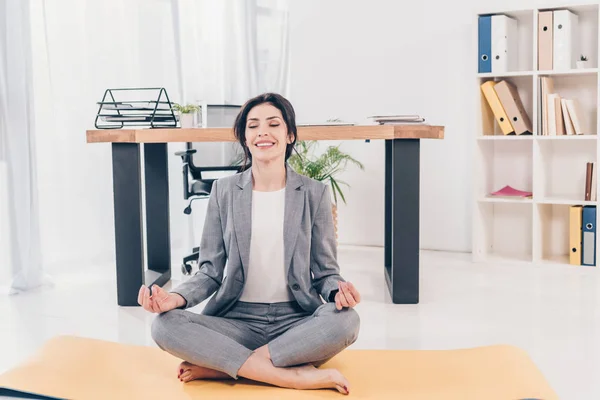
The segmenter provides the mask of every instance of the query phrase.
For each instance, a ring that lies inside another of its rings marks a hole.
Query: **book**
[[[554,83],[553,78],[549,77],[540,77],[541,83],[540,82],[541,89],[541,101],[542,105],[541,110],[541,115],[542,135],[548,135],[548,100],[548,95],[554,93]]]
[[[586,162],[586,175],[585,186],[584,201],[596,201],[596,191],[597,191],[596,187],[597,173],[594,162]]]
[[[566,101],[568,99],[561,99],[561,107],[563,115],[563,119],[565,127],[565,131],[567,135],[574,135],[575,133],[574,127],[569,114]]]
[[[569,114],[572,123],[574,128],[575,134],[580,135],[585,133],[583,117],[579,103],[576,99],[567,99],[566,104]]]

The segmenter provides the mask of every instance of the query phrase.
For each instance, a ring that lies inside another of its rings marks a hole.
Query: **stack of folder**
[[[538,70],[566,70],[574,68],[579,54],[579,16],[568,10],[550,10],[548,11],[540,11],[538,15]]]
[[[570,248],[569,263],[573,265],[596,266],[596,230],[595,226],[596,220],[596,206],[587,206],[575,205],[570,207],[569,214],[569,242]]]
[[[491,109],[495,119],[504,135],[513,134],[519,135],[524,134],[533,134],[532,124],[530,118],[525,110],[515,85],[508,81],[504,80],[499,82],[491,81],[487,81],[481,85],[481,89],[486,100]]]
[[[500,73],[517,70],[518,66],[518,23],[516,19],[503,15],[479,15],[478,28],[479,71],[479,73]]]
[[[540,82],[542,131],[542,135],[579,135],[585,133],[583,117],[579,103],[576,99],[570,99],[562,98],[561,95],[555,92],[553,78],[549,77],[540,77]]]

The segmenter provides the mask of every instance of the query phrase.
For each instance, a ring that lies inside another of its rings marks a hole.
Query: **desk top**
[[[444,126],[412,125],[406,125],[363,125],[341,126],[298,126],[298,140],[361,140],[370,139],[374,140],[383,139],[444,139]],[[118,129],[86,130],[87,143],[156,143],[179,142],[223,142],[236,141],[232,128],[197,128],[147,129]]]

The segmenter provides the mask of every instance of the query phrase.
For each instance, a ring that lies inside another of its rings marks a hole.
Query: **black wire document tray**
[[[95,120],[95,127],[98,129],[119,129],[130,126],[158,128],[170,128],[177,127],[178,118],[173,109],[165,88],[122,88],[120,89],[107,89],[101,101],[96,103],[100,106]]]

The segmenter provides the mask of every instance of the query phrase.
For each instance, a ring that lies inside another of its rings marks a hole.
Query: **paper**
[[[500,197],[521,198],[531,198],[532,196],[532,192],[523,191],[516,189],[512,188],[512,187],[508,185],[497,191],[490,194],[491,196],[496,197]]]

